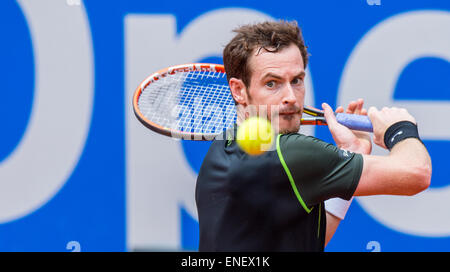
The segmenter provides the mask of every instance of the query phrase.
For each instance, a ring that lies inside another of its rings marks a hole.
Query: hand
[[[386,149],[387,148],[384,143],[384,136],[387,129],[392,125],[398,122],[403,121],[408,121],[412,122],[416,125],[416,121],[413,116],[409,114],[407,110],[403,108],[398,108],[394,107],[390,108],[385,107],[381,109],[381,112],[374,107],[370,107],[369,110],[368,115],[371,120],[373,127],[373,131],[374,137],[373,139],[374,143]]]
[[[354,131],[340,124],[336,121],[336,117],[331,108],[328,104],[324,103],[323,102],[322,106],[327,123],[334,140],[339,148],[347,150],[353,152],[364,154],[370,154],[372,149],[372,145],[369,133],[358,131]],[[367,115],[367,110],[362,107],[364,103],[363,99],[359,99],[356,101],[351,101],[347,108],[346,113],[353,114]],[[344,108],[339,106],[336,110],[336,113],[344,113]]]

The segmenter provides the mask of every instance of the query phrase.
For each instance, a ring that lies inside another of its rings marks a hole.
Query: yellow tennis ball
[[[250,155],[259,155],[270,149],[272,146],[274,138],[274,132],[270,122],[267,119],[259,117],[250,117],[243,122],[238,128],[236,138],[237,136],[237,143],[241,149]]]

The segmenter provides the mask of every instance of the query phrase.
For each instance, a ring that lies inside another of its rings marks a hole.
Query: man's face
[[[275,53],[269,52],[263,49],[257,54],[257,49],[249,60],[251,72],[250,86],[247,92],[248,105],[255,105],[259,108],[263,105],[267,105],[268,115],[268,119],[274,123],[278,121],[279,133],[298,132],[302,113],[305,93],[304,79],[305,75],[303,60],[300,51],[296,45],[292,44],[291,45]],[[279,118],[274,121],[273,118]]]

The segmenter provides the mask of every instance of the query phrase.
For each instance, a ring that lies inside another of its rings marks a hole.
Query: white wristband
[[[338,198],[332,198],[325,201],[325,207],[326,211],[341,219],[342,220],[344,219],[347,212],[353,199],[353,197],[348,201],[342,199],[337,197]]]

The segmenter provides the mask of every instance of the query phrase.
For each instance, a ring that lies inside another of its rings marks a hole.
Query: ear
[[[241,105],[246,106],[248,105],[248,99],[247,90],[245,85],[242,80],[235,78],[231,78],[229,81],[229,86],[233,97],[237,103]]]

